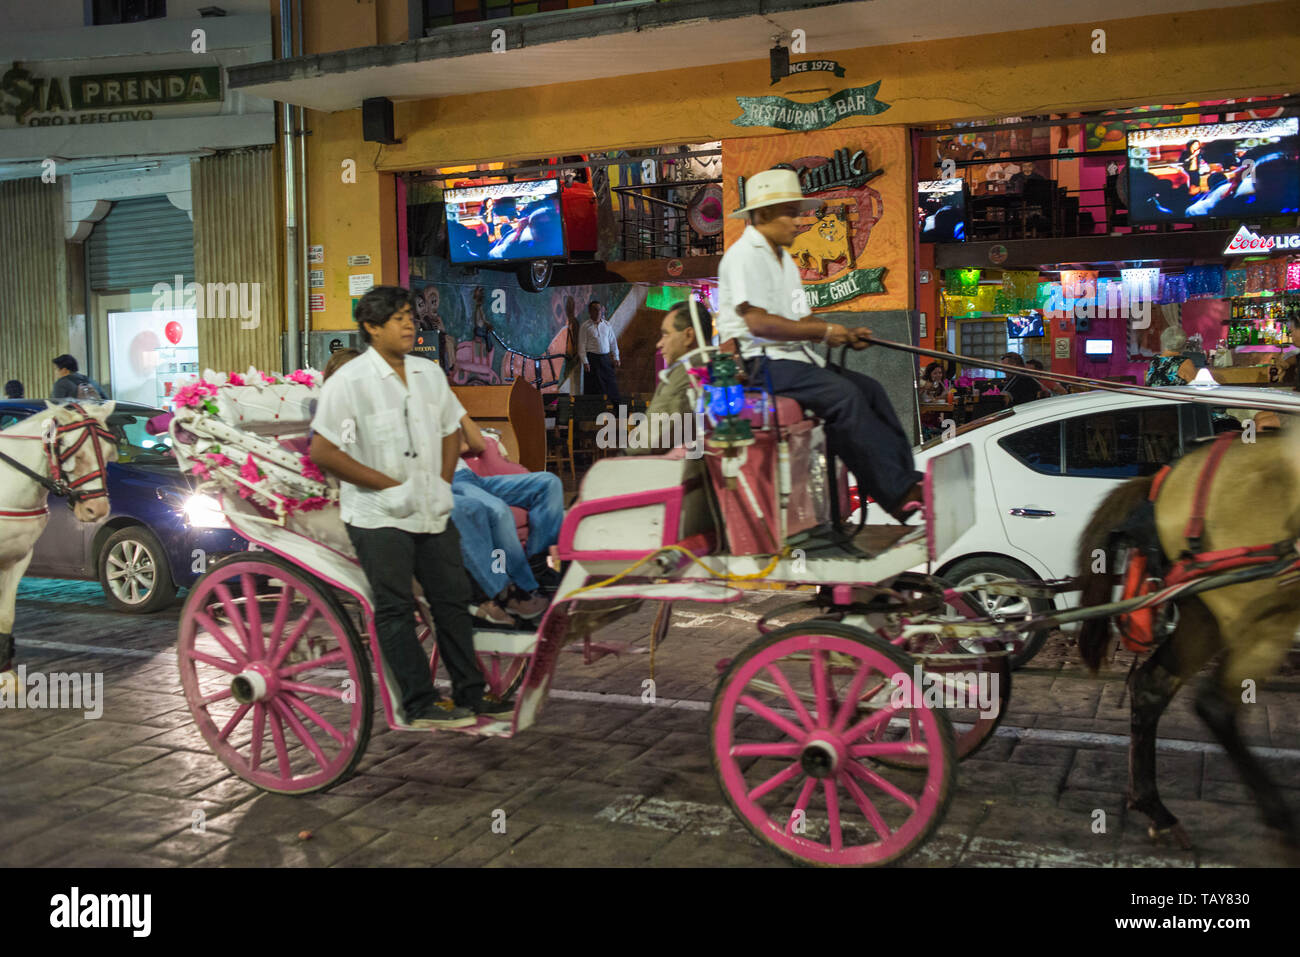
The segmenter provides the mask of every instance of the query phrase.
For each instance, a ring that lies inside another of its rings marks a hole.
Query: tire
[[[914,661],[905,653],[864,630],[836,623],[814,621],[785,627],[755,640],[731,663],[715,691],[710,718],[710,756],[723,793],[735,813],[754,836],[794,862],[827,866],[879,866],[897,861],[924,843],[942,820],[951,796],[957,767],[952,728],[941,709],[930,709],[913,696]],[[861,737],[871,731],[860,704],[847,714],[844,699],[856,689],[863,704],[882,695],[877,721],[893,713],[909,714],[910,740],[898,742],[870,742]],[[921,749],[927,758],[920,769],[890,772],[894,779],[868,767],[876,754]],[[914,704],[892,704],[891,683]],[[821,799],[825,810],[816,808],[813,798]]]
[[[177,593],[164,550],[156,536],[146,526],[134,525],[119,530],[109,537],[97,557],[99,580],[109,605],[115,610],[133,614],[153,613],[171,604]]]
[[[989,555],[962,559],[942,571],[943,578],[957,586],[969,585],[979,581],[1038,580],[1038,576],[1026,566],[1014,560],[1001,556]],[[1010,609],[1010,617],[1050,613],[1055,607],[1051,599],[1038,598],[1020,599],[1004,596],[982,597],[980,592],[971,592],[968,599],[976,609],[992,617],[1000,617]],[[1029,633],[1021,650],[1010,656],[1012,670],[1022,668],[1040,651],[1047,638],[1047,630]]]
[[[549,286],[553,275],[553,263],[548,260],[536,260],[522,264],[517,271],[517,277],[520,284],[523,289],[530,292],[540,292]]]
[[[318,792],[351,776],[364,752],[373,720],[373,683],[365,648],[334,593],[310,573],[277,556],[259,553],[227,559],[198,579],[187,596],[179,627],[177,657],[184,694],[198,729],[217,758],[237,776],[266,791],[285,794]],[[347,682],[338,681],[341,669]]]

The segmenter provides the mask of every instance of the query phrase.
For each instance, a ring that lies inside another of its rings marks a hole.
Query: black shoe
[[[481,699],[475,710],[478,715],[496,718],[508,718],[513,714],[515,707],[515,702],[509,699],[503,700],[490,693],[485,693]]]
[[[477,715],[473,710],[455,705],[452,701],[444,699],[437,702],[426,712],[408,719],[408,726],[412,728],[460,728],[477,724]]]

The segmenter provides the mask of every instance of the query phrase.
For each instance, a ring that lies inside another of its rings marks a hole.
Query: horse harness
[[[1216,437],[1198,476],[1192,511],[1183,533],[1187,546],[1177,560],[1169,563],[1160,544],[1155,524],[1155,504],[1164,482],[1173,466],[1165,465],[1155,475],[1146,502],[1135,511],[1117,533],[1120,540],[1128,543],[1128,557],[1121,600],[1145,596],[1161,588],[1242,567],[1272,563],[1288,555],[1295,555],[1300,543],[1290,539],[1274,543],[1208,551],[1201,551],[1209,497],[1217,472],[1230,445],[1240,438],[1236,432],[1225,432]],[[1126,648],[1138,654],[1154,649],[1168,613],[1167,604],[1135,610],[1115,617]]]
[[[102,481],[99,490],[81,491],[86,484],[105,477],[106,467],[102,449],[98,441],[91,442],[98,468],[70,482],[64,471],[64,463],[74,456],[90,437],[115,441],[113,434],[102,426],[77,403],[67,403],[82,417],[74,421],[43,432],[40,436],[0,435],[0,438],[41,440],[43,445],[52,479],[40,474],[0,451],[0,459],[39,484],[55,495],[67,498],[70,509],[79,502],[107,496],[106,481]],[[33,518],[48,514],[47,505],[36,509],[0,509],[0,518]],[[80,430],[81,435],[66,448],[60,449],[63,434]]]

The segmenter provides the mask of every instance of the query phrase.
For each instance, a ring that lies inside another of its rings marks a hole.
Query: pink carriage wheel
[[[918,847],[941,822],[950,796],[956,768],[952,729],[942,711],[924,707],[915,694],[914,663],[905,653],[863,630],[836,623],[810,622],[789,626],[756,640],[732,663],[714,695],[711,719],[711,757],[727,800],[750,831],[782,853],[801,862],[835,866],[873,866],[895,861]],[[898,689],[897,700],[864,714],[860,703],[865,691],[882,679]],[[913,738],[902,742],[871,741],[873,729],[896,718],[915,724]],[[915,753],[926,758],[922,767],[885,770],[874,762],[879,756]]]
[[[522,681],[531,658],[527,655],[516,655],[493,652],[477,652],[476,657],[486,682],[486,691],[503,700],[516,690]],[[417,638],[423,644],[427,642],[430,655],[430,672],[434,681],[438,681],[439,654],[434,635],[434,626],[428,611],[423,603],[417,602]]]
[[[193,586],[184,606],[179,633],[178,657],[184,693],[199,730],[218,758],[237,775],[267,791],[298,794],[321,790],[350,776],[364,751],[372,723],[373,687],[364,649],[351,623],[330,591],[289,562],[271,554],[255,558],[230,557],[208,571]]]

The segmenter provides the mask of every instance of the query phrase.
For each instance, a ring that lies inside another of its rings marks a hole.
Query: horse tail
[[[1148,499],[1154,477],[1148,476],[1127,481],[1105,498],[1095,511],[1081,536],[1076,567],[1080,569],[1079,581],[1082,587],[1081,607],[1091,607],[1109,602],[1118,578],[1116,571],[1118,546],[1112,537],[1114,531],[1124,525],[1129,516]],[[1110,633],[1108,617],[1085,620],[1080,631],[1078,641],[1081,658],[1094,674],[1100,665]],[[1098,551],[1103,559],[1098,570]]]

